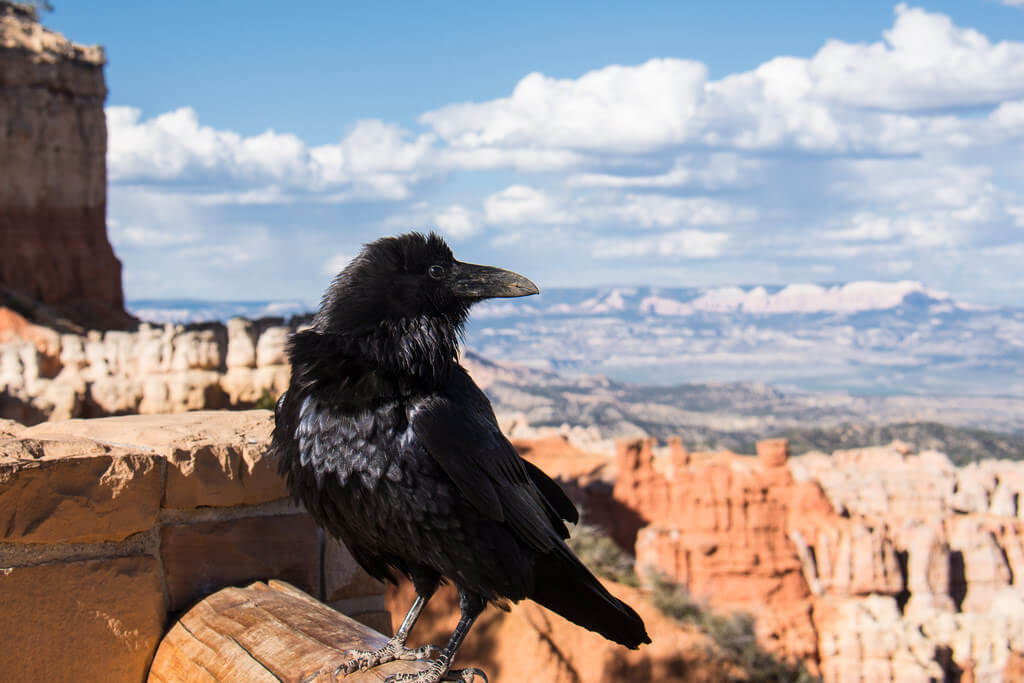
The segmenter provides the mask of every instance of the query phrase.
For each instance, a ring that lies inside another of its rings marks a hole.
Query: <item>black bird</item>
[[[489,401],[458,362],[458,342],[471,305],[486,298],[534,295],[539,291],[527,278],[507,270],[458,262],[440,236],[412,233],[371,242],[332,282],[309,329],[292,335],[288,348],[293,373],[288,391],[277,402],[272,447],[292,494],[328,532],[343,541],[359,564],[376,579],[395,581],[394,570],[411,578],[418,596],[392,640],[377,652],[354,651],[338,672],[350,673],[397,659],[437,658],[425,672],[391,676],[388,681],[472,680],[479,670],[448,670],[463,639],[488,602],[507,609],[507,602],[530,598],[570,620],[632,649],[650,641],[643,623],[633,609],[607,592],[564,543],[569,534],[563,521],[578,522],[578,513],[558,484],[521,457],[501,433]],[[441,581],[448,579],[457,586],[462,616],[446,647],[405,648],[408,633]]]

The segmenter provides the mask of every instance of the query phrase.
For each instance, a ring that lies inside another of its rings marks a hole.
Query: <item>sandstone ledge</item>
[[[286,579],[311,595],[348,610],[352,616],[386,632],[390,627],[382,586],[364,573],[342,546],[325,537],[303,510],[288,500],[274,463],[263,455],[273,426],[270,412],[258,411],[135,416],[45,423],[25,429],[8,421],[0,425],[0,596],[0,633],[19,633],[20,648],[0,648],[0,670],[18,680],[142,680],[167,623],[198,600],[223,587],[273,578]]]

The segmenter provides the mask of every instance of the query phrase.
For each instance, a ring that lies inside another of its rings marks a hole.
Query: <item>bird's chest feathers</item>
[[[340,412],[327,409],[311,397],[307,397],[301,407],[296,435],[299,443],[299,462],[302,467],[313,470],[320,485],[326,476],[337,477],[342,485],[361,485],[366,488],[375,489],[386,481],[399,482],[415,453],[416,444],[411,424],[417,405],[404,401],[388,402],[366,410],[351,412]]]

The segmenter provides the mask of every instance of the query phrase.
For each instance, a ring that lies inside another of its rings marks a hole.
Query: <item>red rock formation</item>
[[[786,465],[785,441],[759,443],[759,460],[729,453],[687,455],[680,444],[673,446],[664,472],[655,467],[651,440],[620,444],[614,497],[639,513],[650,524],[638,532],[636,543],[638,573],[656,572],[687,586],[691,593],[714,607],[747,611],[755,616],[759,640],[767,649],[815,661],[818,641],[811,620],[811,590],[803,573],[796,545],[790,538],[788,521],[792,514],[808,519],[816,515],[835,515],[820,489],[813,484],[795,483]]]
[[[76,324],[97,328],[122,328],[135,321],[124,312],[120,265],[106,236],[106,126],[103,105],[106,94],[103,72],[103,48],[78,46],[40,26],[30,10],[0,1],[0,157],[3,161],[4,182],[0,182],[0,289],[7,290],[2,300],[15,301],[22,310],[37,302],[53,307]]]

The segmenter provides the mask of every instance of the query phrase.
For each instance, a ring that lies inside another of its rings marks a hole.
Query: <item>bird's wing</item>
[[[485,397],[466,375],[458,377],[448,384],[444,393],[431,398],[415,414],[412,425],[416,438],[441,466],[466,498],[483,514],[494,520],[505,522],[521,540],[537,550],[546,552],[553,548],[568,534],[560,519],[572,519],[578,517],[575,509],[562,491],[539,470],[522,459],[498,428]],[[539,477],[546,483],[539,487],[535,482]]]

